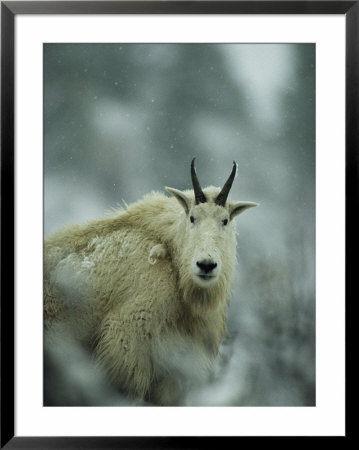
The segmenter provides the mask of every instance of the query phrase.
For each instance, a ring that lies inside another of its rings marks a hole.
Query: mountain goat
[[[92,221],[84,225],[70,225],[57,232],[45,241],[44,254],[44,316],[46,333],[53,329],[71,330],[72,335],[93,353],[96,363],[105,373],[112,385],[130,395],[158,405],[173,405],[178,403],[184,391],[208,379],[223,336],[226,330],[226,310],[235,274],[236,258],[235,217],[246,209],[258,205],[252,201],[233,202],[227,199],[237,170],[236,162],[228,179],[222,189],[211,186],[202,190],[195,171],[193,158],[191,165],[193,190],[182,191],[166,187],[171,197],[154,192],[125,208],[117,210],[111,216]]]

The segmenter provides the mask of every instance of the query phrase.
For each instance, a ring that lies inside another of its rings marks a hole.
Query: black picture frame
[[[346,335],[347,351],[350,343],[348,321],[350,314],[349,298],[354,291],[354,273],[353,254],[357,244],[358,222],[355,212],[358,203],[359,97],[359,1],[91,1],[3,1],[1,5],[1,202],[1,413],[1,448],[12,449],[80,449],[151,448],[198,448],[221,445],[238,445],[238,437],[65,437],[35,437],[15,436],[14,381],[14,241],[14,101],[14,64],[15,16],[19,14],[324,14],[336,14],[345,15],[346,25],[346,320]],[[347,369],[346,396],[346,434],[343,438],[351,437],[348,397],[350,374]]]

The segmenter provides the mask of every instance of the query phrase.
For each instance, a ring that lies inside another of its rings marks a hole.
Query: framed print
[[[346,315],[353,290],[351,250],[356,242],[357,220],[352,212],[357,203],[358,101],[358,2],[215,1],[111,2],[9,2],[1,3],[2,60],[1,323],[1,446],[5,448],[195,448],[250,437],[348,437],[345,360],[348,331]]]

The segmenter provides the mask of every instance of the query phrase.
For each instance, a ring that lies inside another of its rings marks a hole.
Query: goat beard
[[[227,304],[228,299],[230,295],[230,285],[224,273],[221,273],[216,283],[212,284],[207,287],[201,287],[193,280],[192,275],[187,272],[186,275],[180,276],[180,282],[179,280],[181,300],[194,310],[198,310],[199,313],[204,309],[208,310],[209,309],[216,308],[219,304],[223,303]]]

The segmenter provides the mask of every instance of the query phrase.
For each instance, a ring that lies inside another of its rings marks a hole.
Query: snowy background
[[[69,222],[81,222],[102,216],[110,208],[123,200],[130,203],[151,190],[162,190],[165,185],[181,189],[191,188],[190,161],[195,155],[197,171],[201,184],[222,186],[229,174],[234,160],[238,163],[239,172],[231,191],[231,199],[260,202],[260,207],[248,211],[237,219],[238,237],[238,281],[231,300],[228,318],[229,338],[224,342],[214,379],[210,384],[183,399],[183,405],[294,406],[315,406],[315,45],[308,44],[45,44],[44,49],[44,225],[46,236]],[[127,405],[130,401],[108,390],[98,374],[89,376],[91,361],[84,352],[73,343],[66,342],[67,360],[63,361],[59,351],[47,348],[45,389],[49,404],[78,405]]]

